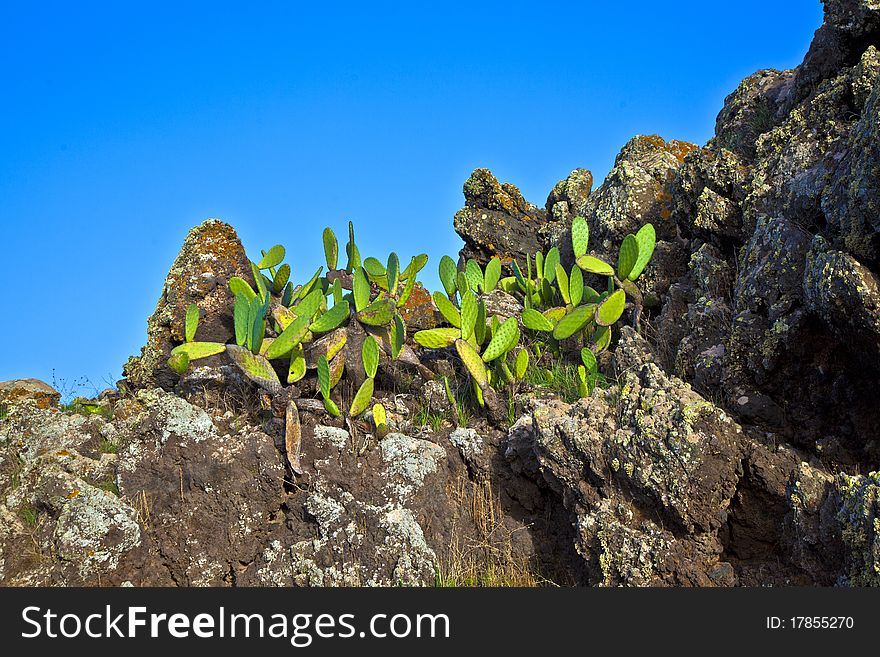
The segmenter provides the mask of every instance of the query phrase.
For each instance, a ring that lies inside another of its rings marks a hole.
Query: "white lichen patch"
[[[328,443],[340,450],[345,450],[348,445],[350,437],[349,432],[343,429],[324,425],[317,425],[314,430],[314,436],[315,444],[319,446]]]
[[[64,560],[74,562],[83,576],[100,569],[105,572],[116,568],[121,556],[141,544],[141,533],[134,510],[113,495],[80,481],[76,496],[72,496],[63,507],[55,527],[54,540],[58,556]]]
[[[458,449],[464,459],[471,459],[481,454],[483,449],[483,438],[472,428],[467,428],[459,427],[452,432],[449,437],[450,442]]]

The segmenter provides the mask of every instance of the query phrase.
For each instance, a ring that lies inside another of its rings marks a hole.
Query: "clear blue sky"
[[[484,167],[519,186],[528,200],[542,206],[552,185],[576,167],[588,167],[601,182],[620,147],[634,134],[651,134],[703,143],[710,137],[724,97],[745,76],[763,67],[789,68],[799,64],[822,17],[819,0],[712,2],[574,2],[388,3],[375,1],[357,4],[300,2],[0,3],[0,213],[3,279],[7,297],[0,326],[0,380],[21,377],[91,379],[98,387],[119,377],[125,358],[139,350],[166,273],[189,228],[212,216],[233,223],[251,255],[279,241],[288,247],[296,280],[302,281],[322,260],[320,231],[328,224],[340,232],[354,219],[362,252],[384,258],[393,248],[405,259],[421,250],[432,256],[423,279],[433,288],[440,254],[455,254],[462,244],[452,229],[452,215],[462,204],[461,186],[473,168]]]

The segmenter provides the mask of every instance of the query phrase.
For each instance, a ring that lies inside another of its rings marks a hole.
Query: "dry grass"
[[[452,533],[453,537],[436,577],[436,586],[441,587],[535,587],[553,584],[537,575],[532,564],[515,558],[512,543],[513,533],[503,526],[500,499],[493,491],[490,481],[475,482],[460,480],[446,491],[450,499],[461,508],[469,508],[470,518],[477,530],[477,538],[464,538],[454,523]]]
[[[151,525],[151,513],[152,507],[150,498],[146,491],[140,491],[131,502],[132,507],[136,513],[136,518],[141,527],[146,531],[150,531]]]

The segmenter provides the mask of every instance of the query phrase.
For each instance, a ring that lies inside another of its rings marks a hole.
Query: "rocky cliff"
[[[141,355],[128,361],[119,391],[70,411],[58,411],[56,395],[31,380],[0,386],[0,582],[10,585],[355,585],[514,584],[699,586],[880,584],[880,411],[876,389],[880,373],[880,7],[866,0],[825,0],[825,18],[802,65],[791,71],[758,71],[725,99],[712,141],[702,146],[638,135],[624,146],[606,180],[594,190],[591,172],[579,168],[553,188],[543,209],[526,202],[516,187],[479,168],[464,185],[465,205],[453,222],[465,242],[462,258],[514,260],[557,245],[566,264],[573,259],[568,234],[574,216],[586,217],[596,255],[614,255],[624,237],[650,221],[657,229],[658,247],[640,282],[645,303],[642,331],[621,330],[605,370],[615,383],[573,403],[545,391],[525,388],[516,398],[510,424],[432,413],[447,403],[441,385],[404,374],[377,393],[389,411],[390,434],[380,438],[360,422],[331,419],[318,408],[301,412],[301,472],[291,470],[283,419],[253,384],[218,355],[180,378],[165,365],[172,347],[183,340],[186,309],[193,302],[202,309],[211,339],[225,341],[234,331],[227,283],[233,275],[254,281],[233,228],[211,220],[191,232],[167,279]],[[430,299],[423,295],[412,316],[431,319]],[[442,358],[426,364],[437,373],[451,368]]]

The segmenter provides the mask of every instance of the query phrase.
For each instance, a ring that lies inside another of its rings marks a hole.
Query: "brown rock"
[[[56,406],[60,400],[61,394],[43,381],[32,378],[0,382],[0,405],[7,406],[12,406],[24,400],[31,400],[36,402],[38,408],[45,409]]]
[[[240,240],[232,227],[216,219],[210,219],[190,231],[166,278],[161,297],[153,314],[147,322],[147,341],[139,357],[132,357],[124,367],[124,374],[130,387],[134,389],[160,387],[170,391],[179,378],[167,365],[166,361],[173,347],[184,341],[184,326],[187,307],[194,302],[202,312],[196,339],[202,341],[228,342],[234,335],[233,311],[234,301],[228,287],[229,279],[234,276],[242,277],[253,285],[249,261]]]
[[[497,254],[507,268],[513,258],[524,264],[526,255],[544,248],[538,233],[539,227],[547,222],[547,213],[525,201],[518,189],[509,183],[500,183],[488,169],[476,169],[464,185],[465,207],[458,211],[454,218],[454,228],[466,243],[459,254],[465,260],[473,258],[483,265]]]

